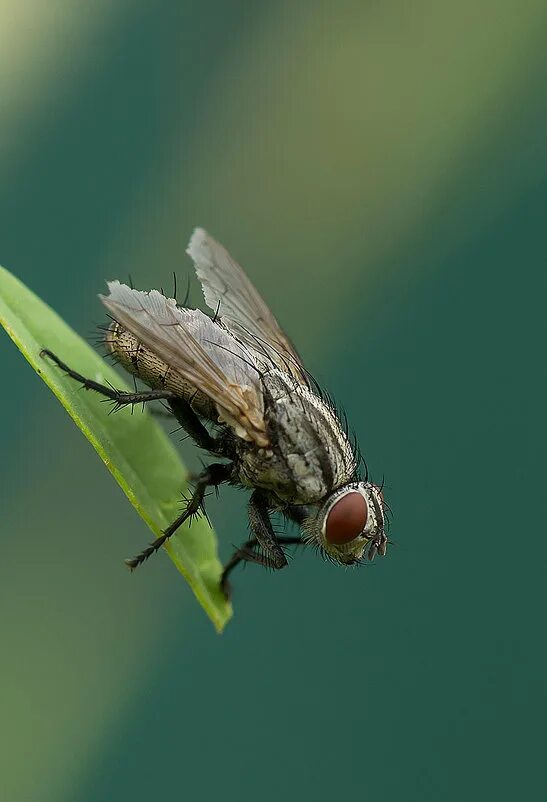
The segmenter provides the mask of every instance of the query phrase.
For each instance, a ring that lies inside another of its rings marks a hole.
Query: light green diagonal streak
[[[132,264],[158,265],[158,248],[167,262],[183,264],[185,225],[201,224],[223,241],[248,270],[305,355],[335,344],[332,338],[317,338],[320,322],[328,320],[331,331],[341,330],[355,282],[367,287],[361,309],[374,302],[383,281],[394,279],[382,273],[386,256],[397,257],[401,272],[407,269],[405,254],[409,238],[426,229],[450,186],[462,173],[474,148],[486,138],[494,149],[518,107],[520,88],[543,55],[541,35],[547,19],[547,7],[542,0],[433,3],[424,0],[410,5],[401,0],[392,4],[282,4],[266,13],[245,50],[238,42],[199,112],[194,147],[165,152],[165,171],[156,173],[137,221],[131,219],[113,257],[111,273],[122,257]],[[366,279],[348,272],[357,252]],[[149,198],[161,205],[150,215]],[[303,309],[313,309],[314,326]],[[343,268],[344,282],[333,279]],[[142,239],[134,240],[135,229],[142,231]]]

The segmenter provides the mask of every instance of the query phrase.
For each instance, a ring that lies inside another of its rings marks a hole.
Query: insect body
[[[184,308],[158,291],[140,292],[116,281],[109,283],[109,296],[100,296],[114,321],[106,333],[105,344],[117,361],[151,388],[145,392],[125,393],[83,378],[49,351],[43,352],[87,388],[104,394],[119,406],[162,399],[198,446],[224,461],[211,464],[195,478],[195,490],[183,513],[148,547],[127,563],[132,570],[162,546],[183,522],[200,511],[207,488],[225,482],[251,489],[249,516],[251,536],[226,565],[221,582],[228,592],[228,576],[239,561],[252,561],[278,570],[288,564],[283,546],[293,543],[314,545],[334,561],[346,565],[386,553],[384,502],[381,489],[360,475],[357,455],[332,405],[322,395],[303,366],[299,356],[243,270],[217,242],[200,228],[193,233],[187,252],[193,260],[207,306],[215,312],[213,319],[199,310]],[[300,525],[303,537],[278,537],[269,517],[276,510]]]

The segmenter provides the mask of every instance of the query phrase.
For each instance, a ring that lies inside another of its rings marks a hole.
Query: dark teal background
[[[344,571],[302,553],[278,576],[251,567],[235,576],[234,619],[219,638],[164,554],[130,577],[122,564],[150,535],[86,442],[5,336],[0,339],[2,422],[0,612],[1,799],[11,800],[310,800],[409,801],[544,800],[545,644],[545,449],[546,157],[545,58],[540,38],[546,11],[539,2],[436,4],[227,4],[212,2],[99,4],[91,13],[59,1],[55,13],[28,9],[5,41],[6,128],[0,155],[0,260],[86,336],[103,317],[97,297],[107,278],[128,276],[143,288],[168,284],[175,268],[183,285],[191,265],[183,252],[193,226],[204,225],[240,259],[302,351],[308,366],[344,406],[375,478],[386,477],[386,495],[394,511],[389,557],[363,569]],[[245,535],[244,494],[228,491],[209,508],[225,557]],[[16,55],[31,36],[27,63]]]

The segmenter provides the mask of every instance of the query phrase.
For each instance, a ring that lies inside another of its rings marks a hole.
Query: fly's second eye
[[[329,511],[325,523],[325,538],[331,545],[341,545],[349,543],[361,534],[365,528],[368,516],[367,502],[361,493],[356,491],[346,493],[338,500],[334,504]]]

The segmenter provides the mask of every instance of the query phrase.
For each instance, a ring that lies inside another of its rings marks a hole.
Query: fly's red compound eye
[[[356,491],[351,491],[343,495],[339,500],[334,503],[327,516],[325,530],[326,541],[334,545],[341,545],[351,542],[365,529],[368,515],[368,509],[366,501],[362,494]]]

